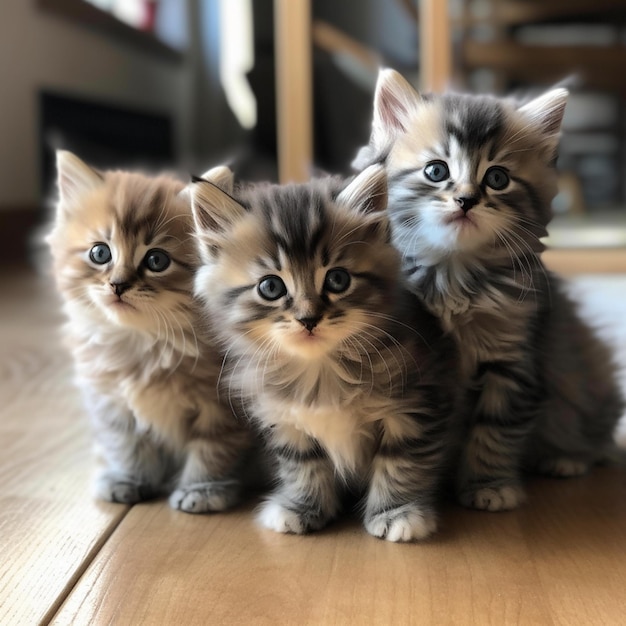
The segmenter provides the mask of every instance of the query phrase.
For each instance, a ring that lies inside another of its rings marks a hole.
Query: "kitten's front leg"
[[[251,445],[249,430],[226,408],[216,403],[210,403],[188,425],[185,463],[175,491],[170,495],[169,502],[173,508],[190,513],[201,513],[223,511],[239,502],[242,485],[238,474],[243,460]]]
[[[259,510],[258,519],[261,525],[276,532],[302,534],[321,529],[338,514],[340,505],[333,465],[325,452],[316,440],[291,427],[285,426],[277,426],[266,431],[270,453],[277,459],[279,486],[269,497]]]
[[[482,510],[497,511],[514,509],[524,502],[525,495],[521,482],[521,458],[528,435],[532,429],[539,405],[539,390],[528,362],[521,359],[516,362],[497,362],[483,363],[479,368],[482,373],[474,416],[474,423],[465,446],[459,473],[458,493],[460,502],[466,506]]]
[[[440,483],[446,446],[446,424],[443,418],[434,420],[432,416],[416,414],[399,416],[388,420],[382,436],[381,443],[373,461],[372,475],[367,496],[364,524],[368,532],[374,536],[395,542],[406,542],[425,539],[436,531],[437,523],[433,503],[436,489]]]
[[[103,467],[99,470],[94,485],[95,496],[106,501],[131,504],[152,498],[158,495],[163,483],[169,460],[165,452],[152,437],[150,432],[138,429],[136,420],[131,410],[121,401],[83,389],[94,432],[96,453]]]

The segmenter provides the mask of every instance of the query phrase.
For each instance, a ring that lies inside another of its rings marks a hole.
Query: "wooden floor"
[[[0,278],[0,625],[51,623],[56,624],[511,624],[626,624],[626,470],[614,468],[600,468],[587,477],[569,480],[533,479],[529,486],[529,503],[517,512],[494,514],[469,511],[451,505],[442,513],[441,530],[432,541],[413,545],[395,545],[369,537],[355,520],[346,519],[311,537],[284,536],[260,529],[254,523],[250,505],[228,514],[194,516],[170,510],[164,501],[129,507],[92,501],[89,491],[91,454],[86,418],[71,383],[70,362],[59,346],[55,330],[60,320],[57,303],[45,281],[16,271]],[[607,285],[614,305],[626,310],[626,292]]]

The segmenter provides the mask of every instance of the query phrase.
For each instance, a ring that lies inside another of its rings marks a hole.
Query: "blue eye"
[[[498,167],[491,167],[486,172],[483,180],[486,185],[496,190],[501,190],[507,187],[510,181],[509,176],[505,169]]]
[[[153,272],[163,272],[170,264],[170,257],[163,250],[157,249],[152,249],[147,252],[144,258],[144,266]]]
[[[351,281],[350,274],[345,270],[341,268],[334,268],[327,272],[324,283],[324,289],[329,292],[338,294],[344,292],[349,288]]]
[[[447,164],[442,161],[432,161],[425,166],[424,170],[424,174],[426,178],[433,182],[441,182],[449,178],[450,174]]]
[[[89,257],[92,262],[99,265],[104,265],[111,261],[112,255],[109,246],[100,242],[92,247],[89,253]]]
[[[259,283],[257,289],[260,296],[269,301],[277,300],[287,294],[287,289],[282,279],[274,275],[263,278]]]

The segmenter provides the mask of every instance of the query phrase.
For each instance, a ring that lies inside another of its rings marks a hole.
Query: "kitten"
[[[54,261],[54,271],[69,322],[64,330],[74,358],[78,383],[92,419],[97,448],[105,465],[95,484],[96,496],[114,502],[133,503],[173,489],[169,501],[173,508],[194,513],[222,510],[234,504],[238,497],[237,467],[250,442],[247,429],[235,419],[228,405],[217,400],[217,384],[222,359],[207,332],[192,293],[194,273],[199,263],[189,200],[184,184],[166,177],[150,178],[134,173],[94,171],[69,151],[57,152],[59,199],[54,227],[48,238]],[[219,180],[221,169],[207,173]]]
[[[524,465],[555,476],[579,475],[604,457],[613,442],[613,431],[623,408],[610,353],[578,315],[559,278],[547,271],[539,257],[556,185],[555,165],[561,121],[568,93],[557,88],[523,105],[494,97],[450,94],[422,97],[395,71],[383,70],[376,89],[371,140],[354,161],[357,168],[373,162],[384,164],[389,176],[390,209],[395,243],[403,255],[403,267],[414,289],[431,312],[435,313],[460,346],[463,373],[471,400],[458,483],[459,499],[464,505],[489,510],[513,509],[523,501],[521,471]]]
[[[234,190],[203,182],[192,185],[192,205],[204,261],[196,280],[196,294],[203,298],[227,354],[224,371],[226,392],[235,400],[240,396],[246,412],[258,425],[277,464],[278,487],[261,508],[260,524],[279,532],[304,533],[320,529],[338,514],[346,487],[365,492],[364,516],[367,532],[391,541],[408,541],[427,537],[436,529],[434,498],[445,456],[448,423],[454,409],[454,345],[443,337],[436,319],[425,311],[399,280],[399,255],[392,245],[386,208],[386,177],[382,167],[373,166],[347,185],[331,177],[306,184],[281,186],[259,185]]]

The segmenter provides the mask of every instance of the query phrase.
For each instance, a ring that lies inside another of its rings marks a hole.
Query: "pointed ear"
[[[379,72],[374,99],[374,111],[373,115],[371,144],[376,148],[383,148],[397,133],[407,131],[408,123],[413,113],[417,108],[422,99],[418,92],[396,71],[391,69],[384,69]]]
[[[233,198],[214,184],[204,180],[198,180],[190,185],[191,205],[197,232],[202,235],[211,239],[222,237],[232,224],[238,220],[246,213],[246,209]]]
[[[368,167],[358,175],[341,191],[337,197],[337,203],[347,205],[355,211],[368,214],[376,213],[385,211],[387,207],[387,178],[385,169],[381,164],[376,164]]]
[[[551,150],[556,151],[560,134],[561,125],[569,92],[563,88],[555,88],[527,103],[519,108],[519,112],[535,125],[540,128],[544,136],[544,142]]]
[[[356,171],[360,171],[369,165],[376,162],[379,157],[376,151],[372,145],[367,145],[360,148],[356,156],[351,163],[351,167]]]
[[[57,179],[61,204],[67,206],[79,199],[83,194],[103,184],[103,178],[97,171],[93,169],[72,153],[68,151],[58,150],[56,153],[57,175]]]
[[[218,187],[223,191],[230,195],[233,193],[234,183],[234,174],[227,166],[221,165],[212,168],[203,174],[202,174],[201,179],[212,183]]]

